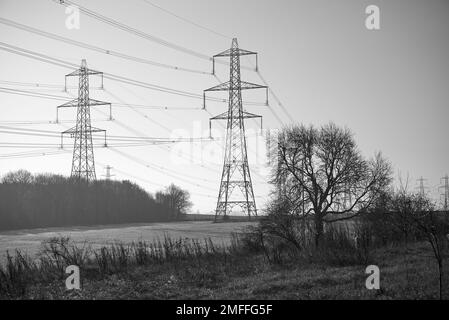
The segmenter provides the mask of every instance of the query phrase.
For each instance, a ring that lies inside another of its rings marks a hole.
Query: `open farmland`
[[[86,242],[94,247],[98,247],[116,242],[128,243],[141,240],[151,242],[158,239],[163,239],[165,234],[174,239],[182,238],[199,239],[209,238],[217,245],[224,244],[228,244],[231,238],[231,233],[241,231],[255,222],[237,222],[215,223],[208,221],[190,221],[186,222],[175,222],[143,224],[113,225],[89,227],[57,228],[53,228],[0,232],[0,261],[4,260],[7,249],[11,252],[18,249],[31,255],[35,255],[39,249],[42,241],[46,240],[53,237],[69,237],[77,243],[82,244]]]

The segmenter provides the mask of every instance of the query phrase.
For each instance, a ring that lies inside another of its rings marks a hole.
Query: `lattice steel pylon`
[[[418,188],[418,194],[423,197],[426,195],[425,188],[426,190],[425,184],[424,186],[424,181],[426,181],[427,180],[422,177],[420,177],[420,178],[416,180],[420,183],[419,184],[417,188]]]
[[[68,133],[74,140],[74,146],[72,162],[71,176],[88,182],[96,180],[95,164],[94,157],[92,132],[104,132],[104,146],[107,146],[106,141],[106,130],[96,128],[91,126],[90,106],[95,105],[109,105],[111,113],[111,104],[89,98],[89,75],[99,75],[103,76],[102,72],[92,70],[87,68],[87,64],[84,58],[79,69],[65,76],[67,77],[73,76],[79,76],[78,98],[62,105],[56,108],[76,107],[77,111],[76,126],[61,133],[61,148],[63,148],[63,136]],[[103,77],[102,82],[103,85]]]
[[[261,116],[250,113],[243,110],[242,97],[241,90],[265,88],[268,101],[268,87],[247,82],[241,81],[240,68],[240,56],[247,55],[258,55],[255,52],[239,49],[237,39],[234,38],[230,49],[213,56],[213,72],[215,75],[215,58],[222,57],[230,57],[230,80],[211,88],[204,90],[204,108],[206,108],[206,92],[213,91],[229,91],[228,106],[227,111],[210,119],[210,124],[212,120],[227,120],[225,155],[215,216],[216,221],[220,215],[224,218],[228,217],[234,207],[239,206],[243,213],[247,214],[250,218],[257,215],[257,211],[248,162],[244,120],[246,118],[262,118]],[[240,192],[235,192],[236,186]]]
[[[111,180],[111,177],[115,176],[113,175],[115,174],[111,174],[111,169],[112,169],[114,168],[109,165],[108,164],[105,168],[106,170],[106,174],[102,175],[103,176],[104,176],[106,180]]]

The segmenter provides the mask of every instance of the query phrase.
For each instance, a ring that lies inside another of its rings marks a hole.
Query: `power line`
[[[134,147],[154,145],[164,145],[178,143],[192,143],[206,141],[210,141],[209,138],[176,138],[178,139],[163,138],[130,137],[125,136],[112,136],[108,138],[109,143],[103,147]],[[60,133],[49,131],[30,130],[32,131],[20,131],[21,129],[14,128],[11,130],[0,130],[0,133],[19,135],[56,138],[60,140]],[[0,145],[4,147],[19,148],[23,148],[37,146],[42,146],[38,143],[26,143],[0,142]],[[53,144],[47,143],[42,145],[63,148],[62,140],[60,144]],[[95,141],[103,141],[104,137],[97,137],[93,135],[92,138]]]
[[[179,71],[209,75],[212,73],[183,67],[158,62],[122,53],[112,50],[103,48],[82,42],[67,38],[35,28],[10,20],[0,17],[0,23],[19,29],[45,37],[51,39],[59,41],[93,51],[131,61],[163,68]]]
[[[135,134],[142,134],[142,133],[126,124],[123,123],[119,121],[115,121],[115,123],[119,125],[125,129],[126,130]],[[149,121],[154,122],[168,132],[171,132],[170,129],[160,124],[156,121],[153,120],[148,117],[146,117],[138,112],[136,113],[141,116],[145,119]],[[211,171],[215,172],[215,170],[208,167],[203,164],[200,164],[200,166]],[[170,151],[170,147],[167,146],[167,150],[161,147],[158,147],[165,152]],[[190,159],[186,158],[183,154],[182,157],[190,161]],[[119,98],[115,97],[116,99],[120,100]]]
[[[37,53],[24,49],[20,48],[6,44],[2,44],[8,48],[0,48],[7,51],[36,59],[45,62],[54,64],[63,67],[68,68],[72,68],[73,64],[63,61],[59,59],[52,58],[48,56],[40,54],[36,54]],[[217,100],[219,101],[225,102],[227,100]],[[211,100],[215,100],[217,99],[209,99]],[[149,85],[144,83],[143,83],[145,85]],[[38,57],[34,56],[38,55]],[[135,86],[135,83],[131,83],[134,84]],[[133,81],[132,78],[131,81]],[[112,79],[115,80],[117,79]]]
[[[154,165],[146,162],[134,156],[129,155],[121,151],[110,148],[109,150],[113,151],[128,159],[133,161],[147,168],[152,168],[152,169],[161,173],[165,174],[182,181],[190,184],[199,188],[201,188],[207,190],[212,190],[213,192],[213,189],[203,186],[198,183],[186,178],[184,178],[179,174],[175,174],[170,172],[166,170],[164,171],[163,172],[161,168],[158,168]]]
[[[287,116],[292,123],[294,122],[293,118],[291,115],[280,100],[271,87],[262,75],[257,65],[256,64],[255,69],[255,70],[262,82],[267,86],[269,91],[271,95],[275,100],[276,102],[281,108]],[[271,107],[269,104],[267,104],[273,114],[280,123],[282,125],[284,125],[282,120],[280,118]],[[248,60],[251,66],[255,66],[251,63],[252,62]]]
[[[17,54],[44,62],[53,64],[62,67],[70,69],[75,69],[79,67],[75,64],[45,55],[15,46],[6,43],[0,42],[0,49],[6,51]],[[163,92],[178,95],[180,95],[192,98],[202,99],[203,97],[197,94],[174,89],[164,87],[120,76],[107,73],[104,73],[104,78],[129,84],[149,89]]]
[[[108,138],[109,141],[124,142],[164,142],[168,143],[193,142],[211,141],[210,137],[201,137],[181,138],[159,137],[137,136],[110,135]],[[0,126],[0,132],[21,135],[32,135],[41,136],[56,137],[60,137],[60,132],[48,130],[34,129],[23,128],[19,128],[8,126]],[[93,139],[95,139],[95,135],[93,135]]]
[[[47,151],[42,151],[38,150],[34,151],[25,153],[5,154],[0,154],[0,159],[15,159],[22,158],[39,157],[55,155],[66,154],[71,152],[67,150]],[[156,185],[160,187],[166,187],[162,184],[156,183],[152,181],[147,180],[141,177],[138,177],[123,171],[115,168],[115,172],[116,171],[124,175],[143,182],[150,184]],[[194,193],[190,192],[189,193],[196,196],[211,198],[215,198],[211,195],[195,192]],[[102,165],[101,163],[97,161],[98,164]]]
[[[11,94],[41,98],[61,101],[65,101],[67,102],[72,100],[67,97],[45,93],[35,92],[24,90],[16,89],[12,88],[0,87],[0,92]],[[114,107],[121,108],[143,109],[158,110],[173,110],[180,111],[203,110],[203,107],[182,107],[160,106],[155,106],[127,103],[110,102]],[[106,91],[106,89],[102,89]]]
[[[156,110],[170,110],[179,111],[204,110],[203,106],[193,107],[188,107],[156,105],[146,105],[131,103],[127,103],[123,102],[111,102],[114,107],[123,108],[128,108]],[[63,101],[70,101],[70,99],[66,97],[45,93],[22,90],[14,88],[0,87],[3,92],[8,93],[17,94],[27,96],[40,97]],[[61,92],[67,93],[64,86],[51,84],[39,83],[32,83],[12,81],[8,81],[0,80],[0,84],[13,85],[20,86],[37,88],[37,89],[46,87],[50,88],[61,89]],[[103,87],[90,87],[90,89],[96,89],[105,91],[110,94],[108,90]],[[247,102],[249,105],[256,106],[260,104],[257,102]],[[65,88],[77,88],[74,86],[68,86]],[[117,97],[113,95],[114,98]]]
[[[63,86],[56,84],[36,83],[24,82],[12,81],[0,80],[0,84],[13,85],[20,86],[24,86],[38,88],[45,88],[60,89],[61,91],[65,91]],[[103,88],[101,87],[90,87],[90,89],[99,89],[103,90]],[[70,87],[66,87],[72,89],[77,89],[77,87],[76,86],[72,86]]]
[[[186,91],[179,90],[161,86],[129,78],[122,76],[109,73],[103,73],[104,78],[115,81],[152,90],[153,90],[170,94],[183,96],[196,99],[204,99],[203,95]],[[55,58],[46,55],[5,43],[0,41],[0,50],[2,50],[19,55],[55,65],[65,68],[72,69],[79,67],[75,64]],[[226,103],[227,99],[207,98],[207,100]],[[260,105],[260,103],[254,102],[246,102],[245,105]]]
[[[265,79],[260,72],[261,71],[257,71],[257,73],[259,76],[262,82],[268,87],[272,97],[274,98],[277,103],[282,109],[292,123],[294,122],[294,119],[282,103],[271,87],[270,87]]]
[[[115,148],[111,148],[110,150],[120,154],[120,155],[147,167],[152,167],[156,169],[160,172],[164,171],[172,174],[175,175],[189,179],[189,183],[200,180],[204,182],[213,183],[216,181],[214,180],[207,179],[203,178],[199,178],[198,176],[193,176],[185,173],[181,173],[175,170],[164,167],[153,163],[149,163],[135,156],[132,156],[127,154],[122,151],[116,150],[113,149]],[[196,187],[200,184],[195,183]]]
[[[207,31],[216,35],[227,39],[231,39],[232,38],[228,36],[204,26],[197,23],[181,16],[161,7],[147,0],[142,0],[146,3],[164,12],[181,20],[197,27]]]
[[[0,154],[0,159],[12,159],[25,158],[36,157],[47,156],[65,154],[71,152],[69,151],[65,150],[61,150],[55,151],[57,150],[53,151],[48,151],[50,152],[44,151],[38,151],[25,154],[19,154],[13,155],[15,154],[10,155],[6,154]]]
[[[13,89],[4,87],[0,87],[0,92],[4,92],[4,93],[20,95],[25,96],[35,97],[39,98],[56,100],[63,101],[69,101],[69,99],[65,97],[49,94],[39,93],[23,90]]]
[[[165,185],[151,181],[147,179],[133,175],[129,173],[116,168],[115,167],[115,171],[121,173],[121,174],[132,178],[138,181],[140,181],[149,184],[155,185],[161,187],[165,187]],[[192,193],[193,192],[188,192],[192,195],[210,198],[215,198],[211,195],[205,194],[196,192]]]
[[[212,58],[206,55],[176,44],[167,41],[147,33],[136,29],[113,19],[109,18],[91,10],[80,5],[72,1],[66,0],[60,1],[52,0],[65,6],[69,6],[72,5],[77,7],[82,12],[90,17],[105,23],[129,33],[147,40],[157,43],[161,45],[184,53],[206,60],[211,60]]]
[[[205,60],[212,61],[212,57],[208,55],[195,51],[180,45],[175,44],[129,26],[116,20],[109,18],[80,5],[68,0],[60,1],[62,0],[52,0],[65,6],[76,6],[80,11],[93,18],[101,22],[105,23],[129,33],[147,40],[157,43],[161,45]],[[254,70],[246,66],[242,66],[242,68],[254,71]],[[222,61],[217,62],[226,65],[228,64]]]
[[[51,124],[72,123],[76,122],[76,120],[58,120],[57,122],[53,120],[43,120],[41,121],[0,121],[0,126],[1,124],[14,125],[34,125]],[[106,119],[93,119],[93,121],[98,122],[112,121],[108,118]]]

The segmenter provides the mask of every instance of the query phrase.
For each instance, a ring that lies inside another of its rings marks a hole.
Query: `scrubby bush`
[[[230,245],[217,246],[209,239],[200,240],[183,238],[173,239],[168,236],[150,243],[142,241],[126,244],[118,242],[95,249],[86,243],[82,244],[76,243],[66,237],[58,238],[52,238],[43,242],[40,251],[35,259],[19,251],[12,254],[7,253],[5,265],[0,265],[0,298],[10,298],[23,297],[32,286],[41,283],[49,283],[53,281],[62,281],[65,276],[65,268],[70,265],[77,265],[82,273],[84,279],[101,279],[117,273],[125,273],[139,266],[157,266],[164,265],[183,270],[199,281],[211,281],[208,277],[214,269],[227,267],[245,259],[248,255],[248,251],[243,247],[240,236],[234,235]]]

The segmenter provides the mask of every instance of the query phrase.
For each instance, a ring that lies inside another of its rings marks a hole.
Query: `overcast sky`
[[[246,106],[247,111],[263,115],[264,129],[275,129],[292,122],[318,125],[331,121],[351,128],[364,155],[368,157],[380,150],[393,163],[396,174],[410,175],[410,187],[415,189],[417,177],[424,177],[431,193],[436,197],[440,178],[449,171],[448,135],[449,102],[449,2],[442,0],[341,1],[327,0],[244,0],[217,1],[213,0],[151,0],[152,5],[142,0],[119,1],[101,0],[74,0],[80,5],[176,45],[210,56],[229,48],[232,37],[237,37],[241,48],[258,52],[260,72],[289,114],[285,113],[271,94],[269,108],[263,105],[264,91],[244,93],[244,100],[263,104]],[[202,95],[203,90],[228,79],[227,65],[217,65],[217,78],[210,76],[211,62],[122,31],[81,13],[79,29],[67,29],[65,7],[50,0],[0,0],[0,16],[28,26],[110,50],[166,64],[203,72],[197,73],[158,67],[117,58],[23,31],[0,23],[0,41],[76,64],[85,58],[90,68],[169,88]],[[130,179],[152,193],[173,182],[191,191],[195,209],[207,214],[215,209],[223,160],[220,155],[210,158],[211,142],[193,144],[95,149],[97,177],[105,173],[104,165],[112,165],[115,179]],[[172,137],[177,136],[208,137],[209,117],[226,111],[226,104],[210,101],[206,104],[208,111],[196,110],[202,107],[202,100],[138,87],[105,79],[105,90],[98,90],[99,80],[91,77],[91,99],[147,106],[166,106],[169,110],[142,108],[113,108],[114,121],[105,121],[107,108],[97,107],[92,110],[92,126],[107,129],[108,134],[118,136]],[[70,70],[0,50],[0,87],[24,90],[73,98],[78,92],[72,88],[67,95],[58,88],[39,88],[22,85],[28,83],[64,85],[64,77]],[[57,138],[0,133],[0,174],[22,168],[35,172],[51,172],[70,175],[72,139],[65,138],[66,153],[34,157],[3,157],[11,154],[55,151],[42,148],[6,148],[4,143],[60,143]],[[74,126],[73,122],[39,125],[38,121],[55,121],[56,106],[63,102],[0,92],[0,126],[60,132]],[[268,192],[263,145],[257,140],[258,122],[247,121],[250,163],[257,205],[262,208]],[[365,26],[365,9],[370,3],[380,7],[380,30],[370,31]],[[243,68],[242,80],[263,84],[257,73]],[[75,120],[75,109],[61,110],[60,119]],[[223,127],[213,123],[217,136],[223,133]],[[242,65],[252,66],[252,60],[242,57]],[[71,78],[68,85],[77,87],[77,78]],[[190,152],[179,158],[178,151]],[[210,94],[225,99],[225,94]],[[181,163],[194,156],[194,161]],[[153,5],[159,6],[173,14],[168,13]]]

